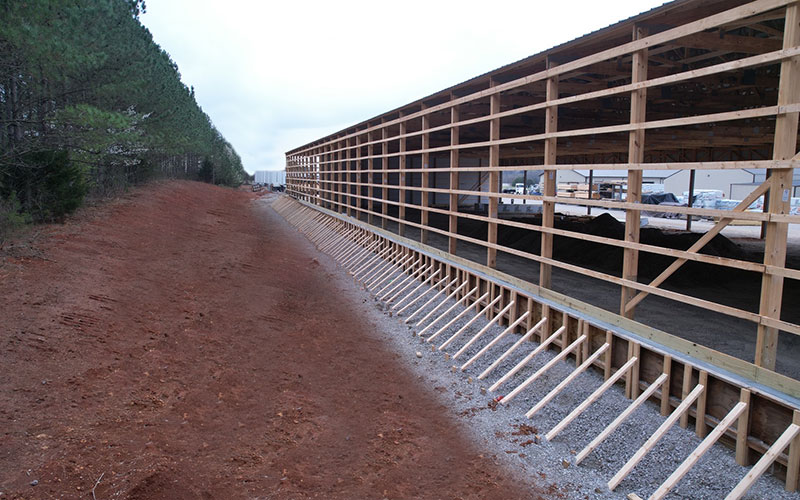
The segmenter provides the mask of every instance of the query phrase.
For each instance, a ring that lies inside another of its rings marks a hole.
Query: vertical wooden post
[[[367,220],[368,224],[374,224],[374,218],[373,214],[374,210],[374,168],[375,162],[373,158],[375,149],[373,142],[374,138],[374,132],[369,132],[367,136],[367,140],[369,144],[367,147],[367,171],[368,169],[367,178],[368,185],[367,192],[368,200],[367,204],[368,214]]]
[[[707,433],[707,426],[705,420],[708,389],[708,372],[702,369],[699,374],[699,384],[703,385],[706,389],[699,397],[696,404],[696,435],[702,439],[706,437]]]
[[[526,310],[528,314],[524,330],[527,331],[531,329],[534,325],[534,303],[532,298],[528,297],[527,300]]]
[[[557,170],[547,169],[547,165],[557,165],[557,138],[546,138],[544,144],[544,196],[551,197],[556,196],[557,180]],[[545,113],[545,133],[555,133],[558,129],[558,106],[547,106]],[[542,208],[542,228],[552,228],[554,224],[555,201],[544,201]],[[553,233],[542,232],[540,255],[545,258],[552,258],[553,248]],[[558,83],[558,76],[554,76],[547,79],[546,86],[546,102],[550,102],[559,98]],[[552,266],[541,262],[540,267],[539,285],[545,288],[551,288],[552,280]],[[555,63],[548,58],[547,63],[547,69],[555,68]]]
[[[641,348],[640,344],[629,340],[628,347],[628,354],[627,359],[630,359],[636,356],[637,360],[630,369],[626,378],[626,397],[630,399],[636,399],[639,394],[640,366],[640,352]]]
[[[672,357],[668,355],[665,355],[662,364],[662,372],[666,374],[667,378],[661,388],[661,397],[660,408],[662,416],[668,416],[671,411],[670,397],[671,377],[671,373]]]
[[[382,189],[382,196],[381,211],[383,216],[381,222],[381,227],[386,230],[387,224],[387,216],[389,192],[388,183],[388,164],[389,160],[388,155],[389,148],[388,135],[388,127],[384,127],[381,129],[382,145],[382,156],[381,161],[382,173],[381,175],[383,188]],[[381,122],[386,122],[385,117]]]
[[[789,456],[787,466],[787,471],[785,487],[786,491],[795,492],[798,488],[798,478],[800,474],[800,434],[790,442],[788,453]],[[792,423],[796,425],[800,425],[800,411],[796,410],[793,413],[793,419]]]
[[[345,213],[350,217],[352,212],[351,207],[350,187],[351,185],[351,177],[350,173],[351,169],[351,147],[352,139],[348,137],[345,141],[344,162],[343,160],[344,170],[344,182],[342,186],[344,193],[344,199],[343,201],[346,206]]]
[[[459,189],[459,175],[457,170],[459,159],[459,150],[455,148],[450,150],[450,182],[449,209],[450,213],[449,218],[449,233],[451,233],[448,240],[448,252],[455,255],[457,248],[457,243],[458,239],[453,235],[457,234],[458,228],[458,218],[456,214],[458,211],[458,195],[452,192]],[[451,126],[451,146],[455,146],[459,144],[459,126]],[[451,123],[459,123],[459,107],[456,105],[451,108]],[[450,97],[455,99],[455,96]]]
[[[321,206],[325,208],[329,208],[329,193],[326,192],[330,189],[328,181],[328,156],[327,151],[329,150],[329,146],[324,146],[321,148],[320,165],[320,183],[322,190],[321,195],[322,199]]]
[[[362,149],[361,145],[364,141],[364,135],[358,135],[354,140],[355,144],[354,155],[350,158],[356,158],[353,162],[354,176],[353,189],[355,190],[353,203],[355,206],[355,217],[360,220],[363,207],[362,192],[361,171],[363,167],[363,162],[360,158]]]
[[[776,118],[773,152],[773,160],[783,160],[792,158],[796,154],[798,123],[798,113],[779,113]],[[769,214],[788,214],[790,210],[790,198],[792,186],[793,168],[771,169],[769,196]],[[785,266],[788,231],[788,223],[768,221],[767,225],[764,258],[764,265],[781,267]],[[780,319],[781,314],[784,278],[773,274],[763,273],[759,313],[774,319]],[[781,67],[778,100],[779,106],[797,102],[800,98],[800,57],[782,60]],[[759,324],[757,334],[755,364],[773,370],[776,364],[778,336],[778,329]],[[786,7],[786,14],[783,43],[783,48],[791,48],[800,45],[800,7],[797,2]]]
[[[696,174],[696,170],[691,168],[690,172],[689,183],[688,207],[692,207],[694,202],[694,190]],[[691,231],[692,219],[692,214],[687,214],[686,225],[686,231]]]
[[[684,363],[684,368],[682,386],[682,401],[685,400],[691,389],[692,367],[689,363]],[[680,420],[680,426],[683,428],[687,428],[688,424],[688,410],[681,415]]]
[[[333,160],[332,168],[334,172],[333,176],[334,182],[334,210],[338,213],[342,213],[341,202],[341,177],[339,160],[341,156],[341,151],[335,151],[332,154],[332,162]],[[341,142],[337,141],[332,146],[334,150],[338,150],[341,146]]]
[[[612,367],[613,359],[612,355],[613,349],[613,338],[614,340],[613,332],[607,329],[606,334],[606,339],[605,341],[609,346],[605,354],[604,365],[604,380],[608,380],[612,374]]]
[[[644,159],[644,144],[645,136],[644,129],[629,131],[628,163],[642,163]],[[646,89],[640,89],[631,92],[631,124],[645,122],[646,102]],[[627,183],[627,195],[626,202],[631,203],[641,203],[642,170],[628,170]],[[627,280],[636,281],[638,274],[638,249],[625,248],[623,252],[623,263],[622,278]],[[632,83],[640,82],[647,79],[648,49],[643,49],[633,53],[632,68]],[[641,211],[626,209],[625,241],[639,243]],[[635,311],[634,307],[628,310],[626,306],[636,293],[635,289],[622,286],[620,314],[629,318],[633,318]],[[637,40],[646,37],[645,29],[635,25],[632,39]]]
[[[513,324],[516,320],[518,316],[519,303],[518,298],[518,294],[515,290],[510,292],[509,301],[514,301],[514,306],[510,309],[509,314],[509,324]],[[494,315],[495,310],[501,310],[506,305],[505,301],[501,299],[501,300],[497,307],[491,308],[493,309],[489,311]],[[516,327],[512,333],[516,333],[519,328],[520,327]],[[502,288],[501,291],[502,294]]]
[[[421,144],[423,151],[421,155],[421,183],[422,191],[420,192],[421,198],[421,210],[420,219],[422,227],[420,233],[420,242],[424,244],[428,243],[428,231],[426,228],[429,224],[429,215],[428,208],[430,205],[430,200],[428,190],[430,186],[430,174],[429,170],[430,154],[426,151],[430,146],[430,137],[429,133],[423,133],[421,137]],[[422,115],[421,122],[421,128],[423,131],[430,128],[430,115]],[[423,102],[422,109],[426,107]]]
[[[405,154],[407,142],[404,136],[407,132],[407,122],[401,121],[399,125],[399,151],[400,151],[398,168],[400,169],[398,176],[398,187],[399,185],[398,196],[399,205],[398,212],[398,217],[401,221],[398,225],[398,234],[402,237],[405,233],[405,225],[402,221],[406,219],[406,175],[405,171],[407,163]],[[404,116],[401,111],[400,117]]]
[[[749,390],[742,388],[740,395],[740,401],[747,403],[748,407],[738,418],[736,434],[736,462],[740,465],[745,466],[749,465],[749,448],[747,442],[747,437],[749,433],[749,423],[751,394]]]
[[[500,167],[499,149],[499,145],[493,144],[489,146],[489,183],[487,191],[489,193],[488,202],[488,215],[489,219],[487,240],[489,244],[497,244],[498,223],[495,221],[498,217],[498,210],[499,198],[491,194],[500,193],[499,184],[499,172],[496,167]],[[500,137],[500,118],[490,120],[490,141],[498,141]],[[493,115],[500,112],[500,94],[497,93],[490,96],[490,114]],[[496,268],[496,258],[497,252],[496,248],[487,247],[487,267]],[[493,81],[490,86],[495,86]]]

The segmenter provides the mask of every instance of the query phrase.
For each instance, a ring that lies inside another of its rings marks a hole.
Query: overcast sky
[[[178,65],[185,85],[194,86],[197,100],[227,140],[236,148],[247,171],[284,169],[286,151],[478,75],[568,41],[664,3],[663,0],[573,0],[569,2],[515,1],[469,1],[406,0],[394,2],[341,1],[150,0],[141,20]]]

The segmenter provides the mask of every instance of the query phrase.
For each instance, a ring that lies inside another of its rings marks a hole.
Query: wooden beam
[[[772,464],[777,458],[780,453],[795,440],[800,433],[800,425],[796,422],[797,418],[795,415],[795,420],[784,432],[746,475],[740,481],[732,491],[726,496],[725,500],[739,500]]]
[[[427,190],[430,188],[430,152],[423,152],[421,156],[421,184],[422,190],[420,191],[421,201],[421,219],[420,242],[426,244],[428,240],[429,231],[425,228],[429,225],[429,213],[427,209],[430,205],[430,197],[431,193]],[[421,137],[421,142],[423,151],[430,149],[430,134],[424,131],[430,128],[430,115],[426,114],[421,117],[421,130],[424,132]],[[423,103],[423,109],[427,108]]]
[[[722,217],[719,221],[693,244],[686,252],[693,253],[698,253],[717,235],[726,227],[735,220],[734,217]],[[744,212],[755,201],[769,189],[769,182],[764,182],[752,192],[731,211],[734,212]],[[655,278],[648,285],[658,287],[684,264],[687,262],[687,258],[679,258],[663,271]],[[642,291],[630,300],[626,307],[632,309],[648,295],[648,292]]]
[[[779,113],[776,119],[773,152],[773,159],[788,159],[794,157],[797,151],[798,113]],[[789,214],[793,169],[773,169],[769,178],[769,214]],[[764,262],[766,266],[784,267],[786,259],[788,224],[784,222],[767,222],[766,227]],[[783,294],[783,277],[765,273],[762,277],[762,282],[759,313],[764,316],[780,320]],[[800,57],[783,60],[781,67],[778,106],[800,101]],[[755,364],[773,370],[775,369],[777,357],[778,329],[760,324],[757,332]],[[784,48],[800,45],[800,6],[796,3],[786,6],[786,15],[783,44]]]
[[[636,124],[646,122],[646,88],[631,92],[630,124]],[[641,163],[644,158],[644,150],[645,130],[637,129],[629,132],[628,163]],[[626,248],[623,252],[623,261],[622,278],[631,281],[637,281],[639,257],[638,249]],[[626,203],[641,203],[642,171],[636,170],[628,170]],[[633,53],[632,70],[632,82],[639,82],[647,80],[648,53],[646,48]],[[639,243],[640,229],[641,211],[626,210],[625,233],[625,241]],[[621,287],[621,296],[620,315],[633,319],[635,309],[626,307],[637,291],[627,287]],[[644,28],[635,25],[633,33],[634,41],[647,37]]]
[[[487,191],[495,194],[501,192],[499,172],[495,167],[500,167],[500,160],[499,145],[494,144],[489,146],[489,182]],[[498,227],[496,222],[491,221],[498,218],[498,208],[499,198],[495,196],[489,196],[488,201],[488,216],[490,220],[488,227],[487,242],[491,244],[496,244]],[[494,119],[490,121],[490,141],[498,141],[500,138],[500,119]],[[490,98],[490,114],[500,113],[500,102],[501,94],[493,94]],[[491,247],[487,247],[487,267],[492,268],[496,268],[496,262],[497,250]]]
[[[609,489],[613,491],[625,478],[641,460],[657,443],[666,432],[671,428],[681,415],[688,411],[689,407],[705,389],[702,385],[697,385],[686,397],[682,402],[637,451],[614,476],[608,483]]]
[[[373,144],[374,132],[370,131],[367,136],[367,141],[369,145],[367,147],[367,153],[369,157],[367,160],[367,180],[368,184],[367,193],[368,198],[367,203],[368,212],[367,217],[367,221],[370,225],[374,224],[374,185],[375,149],[375,145]]]
[[[544,186],[543,195],[548,196],[555,196],[557,191],[557,171],[552,169],[546,169],[550,165],[557,165],[557,137],[545,139],[544,148]],[[545,110],[545,133],[555,133],[558,129],[558,106],[547,106]],[[542,228],[554,228],[554,220],[555,202],[544,201],[542,205]],[[554,76],[546,80],[546,101],[550,102],[559,99],[559,76]],[[541,257],[551,259],[553,254],[553,236],[549,233],[542,233],[541,238],[540,253]],[[540,263],[539,286],[546,288],[552,288],[552,267],[548,264]],[[548,59],[546,63],[548,69],[554,68],[556,63]]]
[[[407,130],[407,121],[401,121],[399,125],[399,154],[398,158],[399,162],[398,167],[400,170],[398,174],[398,200],[399,204],[398,213],[398,234],[404,237],[406,225],[404,222],[406,218],[406,194],[407,192],[405,188],[407,183],[406,174],[407,157],[406,152],[407,144],[405,135]]]
[[[652,395],[658,387],[668,383],[668,379],[667,374],[662,374],[635,400],[621,413],[576,456],[576,466],[584,459],[595,449],[635,411],[640,406]]]
[[[449,218],[449,232],[452,234],[458,234],[458,195],[453,191],[459,189],[459,173],[457,169],[459,161],[459,150],[453,147],[450,151],[449,191],[449,209],[450,213]],[[459,126],[454,126],[450,129],[451,141],[451,146],[459,145]],[[457,250],[457,238],[450,236],[448,238],[448,253],[455,255]],[[451,109],[451,123],[458,123],[459,119],[459,107],[454,105]]]
[[[739,402],[734,407],[720,422],[714,429],[655,492],[650,496],[650,500],[660,500],[665,497],[670,490],[677,484],[722,435],[739,416],[743,412],[748,408],[747,403]]]

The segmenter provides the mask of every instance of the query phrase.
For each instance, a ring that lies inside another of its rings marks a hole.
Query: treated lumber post
[[[785,490],[792,492],[797,491],[798,487],[798,480],[800,476],[800,433],[789,443],[789,457],[787,465],[787,473],[786,477]],[[793,425],[800,426],[800,411],[796,410],[793,413]]]
[[[628,359],[637,359],[626,378],[626,397],[629,399],[636,399],[639,394],[639,362],[641,345],[635,342],[629,341],[628,350]]]
[[[612,376],[613,348],[613,332],[607,329],[605,343],[609,344],[609,348],[606,353],[604,361],[604,380],[608,380]]]
[[[499,172],[496,167],[500,167],[499,149],[499,145],[493,144],[489,146],[489,183],[487,191],[488,193],[488,215],[489,219],[487,240],[489,244],[497,244],[498,223],[494,220],[498,218],[498,210],[499,198],[496,196],[501,192],[499,184],[500,181]],[[490,141],[498,141],[500,137],[500,118],[490,120]],[[500,93],[495,93],[490,98],[490,114],[495,114],[500,112]],[[497,249],[492,247],[487,247],[487,267],[496,268],[496,261]]]
[[[339,164],[338,162],[340,153],[335,150],[339,149],[340,142],[336,142],[331,145],[332,150],[331,157],[331,177],[333,182],[332,191],[332,208],[335,212],[340,213],[340,189],[341,185],[340,182]]]
[[[725,500],[736,500],[740,499],[771,465],[777,459],[779,454],[789,445],[791,451],[791,443],[796,441],[800,432],[800,420],[798,411],[795,410],[792,424],[787,428],[749,472],[743,477],[734,489],[726,496]],[[787,471],[786,491],[796,491],[789,487],[790,482],[789,473]]]
[[[629,131],[628,163],[642,163],[644,159],[644,147],[645,133],[643,129]],[[646,118],[646,89],[640,89],[631,92],[631,113],[630,120],[631,124],[644,122]],[[632,68],[632,83],[647,81],[648,52],[646,48],[633,53]],[[623,263],[622,278],[633,281],[637,281],[638,271],[638,250],[633,248],[625,248],[623,252]],[[641,211],[629,209],[626,211],[625,234],[625,241],[638,243],[640,238],[640,227]],[[626,203],[639,203],[641,198],[642,170],[628,170]],[[633,318],[635,309],[627,310],[626,305],[636,293],[636,289],[621,287],[621,299],[620,314],[629,318]],[[633,39],[638,40],[647,36],[643,27],[635,26],[633,32]]]
[[[352,192],[354,195],[353,203],[355,206],[355,217],[360,220],[363,209],[363,201],[361,197],[362,191],[361,173],[363,162],[360,158],[361,156],[361,144],[364,142],[363,135],[359,135],[354,139],[355,145],[354,155],[350,158],[355,158],[352,163],[354,172],[355,173],[351,174],[354,178],[352,184]]]
[[[779,113],[776,118],[773,152],[773,160],[783,160],[792,158],[796,155],[798,123],[798,113]],[[769,214],[789,214],[793,172],[792,167],[770,170]],[[766,236],[764,256],[764,265],[769,266],[785,267],[789,223],[768,221],[766,225]],[[784,277],[769,273],[763,273],[762,280],[759,314],[779,320],[781,315]],[[782,60],[777,105],[786,105],[800,101],[800,57]],[[773,370],[776,366],[778,335],[778,328],[758,324],[754,364]],[[797,2],[787,6],[783,42],[784,49],[800,45],[800,7]]]
[[[381,211],[382,215],[381,222],[382,229],[386,229],[387,225],[387,220],[388,200],[389,196],[388,191],[388,151],[389,147],[388,136],[388,127],[382,127],[381,132],[382,143],[381,146],[382,150],[381,167],[382,192]],[[383,117],[382,122],[383,123],[387,120]]]
[[[696,406],[696,435],[700,438],[705,438],[707,434],[707,426],[705,421],[707,397],[708,391],[704,391],[702,395],[698,399]],[[702,369],[699,374],[699,383],[708,388],[708,372]]]
[[[449,188],[450,192],[449,197],[449,226],[448,230],[450,234],[448,241],[448,252],[452,254],[456,254],[457,244],[458,239],[454,236],[458,231],[458,216],[456,215],[458,211],[458,195],[452,192],[459,189],[459,175],[457,169],[459,161],[459,150],[455,148],[450,150],[450,163]],[[455,146],[459,144],[459,126],[451,126],[451,146]],[[456,105],[451,108],[451,124],[459,123],[459,107]],[[451,99],[456,97],[451,95]]]
[[[345,141],[344,162],[343,160],[344,170],[344,178],[342,188],[345,194],[343,200],[346,206],[345,211],[347,216],[352,216],[350,191],[351,181],[351,177],[350,173],[351,167],[351,149],[352,139],[348,137]]]
[[[671,407],[670,400],[671,369],[672,361],[672,357],[668,355],[663,356],[662,371],[666,376],[666,380],[661,389],[661,395],[660,408],[662,416],[667,416]]]
[[[421,217],[420,222],[423,227],[420,230],[420,242],[427,245],[429,232],[426,228],[429,224],[429,214],[428,209],[430,205],[430,201],[428,189],[430,188],[430,173],[428,172],[430,159],[430,153],[426,151],[430,146],[430,137],[429,133],[423,133],[421,137],[421,142],[423,151],[421,161],[421,183],[422,191],[420,192],[421,198]],[[421,118],[421,126],[422,130],[430,129],[430,115],[425,114]],[[423,104],[423,110],[427,107]]]
[[[557,170],[547,170],[546,165],[555,165],[557,161],[557,138],[547,138],[544,142],[544,195],[548,197],[555,197],[557,190]],[[548,106],[545,111],[545,133],[555,133],[558,128],[558,106]],[[542,228],[552,228],[554,224],[555,203],[550,201],[544,201],[542,208]],[[540,256],[546,258],[552,258],[553,242],[553,233],[541,232]],[[546,80],[546,101],[548,102],[558,99],[559,95],[558,87],[559,77],[554,75]],[[540,267],[539,286],[546,288],[551,288],[552,278],[552,266],[541,262]],[[546,68],[551,69],[557,65],[548,58]]]
[[[352,147],[350,153],[350,165],[349,184],[351,213],[358,219],[361,211],[361,201],[358,195],[360,195],[360,160],[356,159],[360,156],[360,150],[361,136],[357,136],[352,139]]]
[[[693,368],[689,363],[685,362],[684,365],[684,369],[682,385],[682,398],[685,400],[690,391]],[[680,425],[683,429],[688,427],[688,420],[689,416],[688,411],[681,415],[680,421]]]
[[[736,460],[739,465],[745,466],[749,465],[749,448],[747,443],[747,439],[749,432],[749,416],[750,412],[746,411],[738,418],[736,433]],[[749,390],[742,388],[740,394],[740,402],[746,403],[750,408],[751,394]]]
[[[404,236],[405,232],[405,225],[402,221],[406,219],[406,175],[405,171],[407,164],[407,158],[406,153],[407,141],[404,136],[407,132],[407,121],[401,121],[399,125],[399,150],[400,154],[398,157],[399,162],[398,166],[399,170],[398,177],[398,200],[399,204],[398,211],[398,219],[400,219],[398,226],[398,235]],[[400,112],[400,118],[404,113]]]
[[[368,185],[367,192],[368,199],[367,206],[368,212],[367,221],[370,225],[374,224],[374,218],[373,214],[374,210],[374,164],[375,162],[373,158],[375,149],[373,142],[374,138],[374,134],[372,131],[367,134],[367,140],[369,144],[367,148],[367,171],[368,169],[367,178]]]

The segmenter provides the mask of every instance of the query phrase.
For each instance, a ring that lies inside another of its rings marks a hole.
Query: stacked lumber
[[[557,196],[562,197],[584,199],[589,199],[589,184],[573,183],[560,183],[558,186]],[[593,184],[591,190],[593,199],[599,199],[597,184]]]

